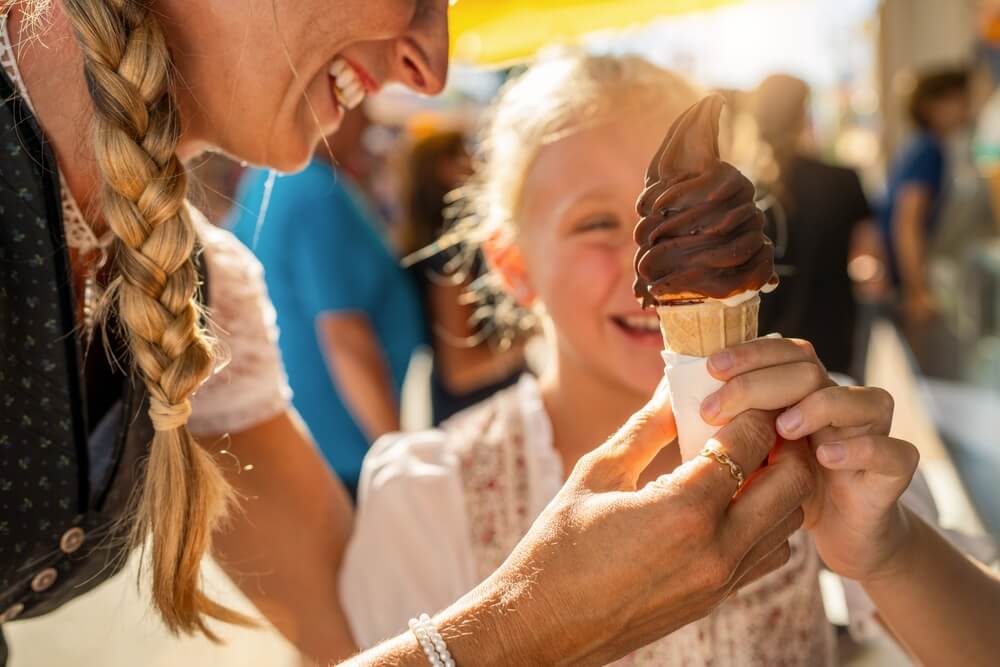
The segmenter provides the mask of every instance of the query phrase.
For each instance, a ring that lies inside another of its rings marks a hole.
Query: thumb
[[[665,377],[648,403],[631,417],[606,443],[587,455],[587,476],[591,486],[601,491],[620,490],[635,490],[640,476],[660,451],[677,437],[677,430]]]

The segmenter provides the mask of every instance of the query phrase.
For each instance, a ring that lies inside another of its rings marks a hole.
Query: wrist
[[[535,601],[527,594],[527,582],[496,582],[493,576],[433,619],[457,665],[488,664],[551,664],[550,656],[546,655],[546,646],[539,632],[540,624],[532,622]]]
[[[886,525],[880,540],[882,554],[878,561],[858,582],[864,587],[876,587],[893,581],[902,573],[909,571],[911,557],[919,551],[915,546],[920,536],[919,523],[901,503],[897,501],[893,509],[889,512]]]

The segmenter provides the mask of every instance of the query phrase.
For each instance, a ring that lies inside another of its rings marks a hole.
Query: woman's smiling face
[[[516,218],[516,245],[522,255],[526,286],[544,307],[553,324],[561,363],[572,363],[612,386],[649,396],[663,375],[660,353],[663,344],[655,311],[642,311],[633,294],[635,244],[632,231],[637,221],[635,203],[647,165],[665,129],[660,119],[626,116],[597,127],[583,130],[542,148],[526,175]]]
[[[345,107],[353,107],[388,83],[398,82],[424,94],[436,94],[443,87],[447,72],[448,43],[447,0],[178,0],[163,0],[160,4],[178,78],[178,91],[184,116],[185,138],[201,147],[216,148],[242,160],[287,171],[303,167],[322,138],[338,129]]]

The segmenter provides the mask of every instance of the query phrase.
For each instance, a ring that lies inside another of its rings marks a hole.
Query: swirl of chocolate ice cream
[[[712,95],[695,104],[674,122],[648,169],[645,189],[638,201],[637,210],[641,218],[635,229],[635,239],[639,246],[635,260],[636,279],[633,290],[644,306],[713,298],[722,299],[776,283],[773,261],[773,245],[763,232],[764,216],[754,201],[755,189],[752,183],[732,165],[721,160],[718,145],[719,124],[724,98]]]

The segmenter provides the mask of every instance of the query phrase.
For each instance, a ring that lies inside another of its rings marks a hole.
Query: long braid
[[[86,79],[95,110],[93,144],[103,180],[101,202],[103,216],[115,236],[115,278],[109,290],[136,365],[148,389],[154,435],[132,531],[133,546],[143,546],[151,535],[150,565],[153,601],[170,631],[187,633],[200,632],[215,639],[205,622],[206,617],[247,624],[247,618],[208,599],[200,590],[201,559],[210,549],[213,531],[228,509],[233,493],[214,459],[196,443],[186,428],[192,392],[212,373],[213,357],[209,340],[200,325],[196,293],[199,277],[193,260],[197,237],[186,202],[187,174],[176,153],[180,130],[176,101],[170,85],[170,58],[163,32],[147,0],[63,0],[84,57]]]

